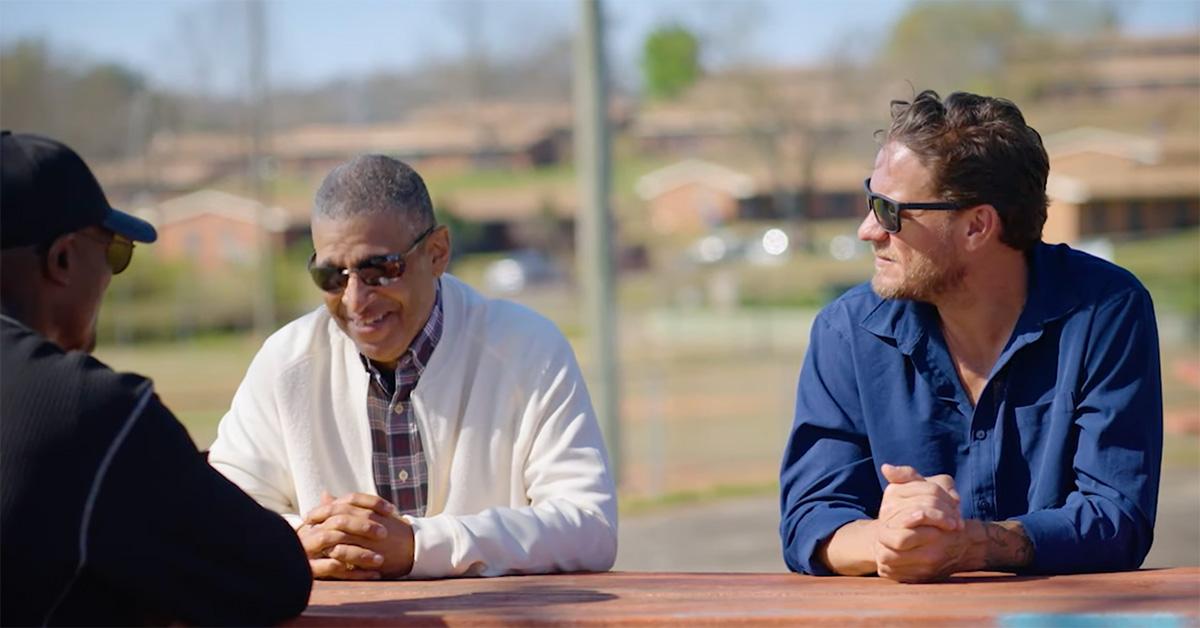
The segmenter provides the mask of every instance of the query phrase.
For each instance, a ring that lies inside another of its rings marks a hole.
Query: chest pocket
[[[1012,432],[1004,438],[1006,450],[1018,449],[1021,453],[1022,458],[1034,464],[1048,462],[1040,459],[1054,452],[1062,453],[1075,433],[1074,424],[1074,405],[1072,395],[1068,392],[1061,392],[1031,405],[1014,407],[1012,411],[1012,421],[1005,426]],[[1070,459],[1061,462],[1070,465]]]
[[[1031,429],[1042,428],[1053,422],[1068,419],[1073,412],[1072,394],[1066,392],[1053,392],[1052,394],[1032,404],[1013,407],[1013,414],[1017,426]]]
[[[1028,432],[1038,432],[1050,422],[1052,413],[1057,399],[1053,398],[1030,405],[1015,407],[1013,412],[1016,431],[1021,434]]]

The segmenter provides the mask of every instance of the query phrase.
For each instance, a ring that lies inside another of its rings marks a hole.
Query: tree
[[[919,90],[933,88],[943,92],[964,90],[995,94],[1003,91],[1004,71],[1013,53],[1023,45],[1032,31],[1017,5],[1010,2],[972,2],[952,3],[923,0],[914,4],[897,21],[883,50],[884,62],[895,76],[909,80]]]
[[[82,144],[79,150],[87,152],[93,159],[114,159],[134,154],[149,137],[134,137],[135,121],[130,119],[138,95],[146,91],[145,80],[134,71],[116,64],[106,63],[90,66],[76,76],[70,87],[69,98],[64,104],[66,110],[57,123],[66,137],[79,137]],[[73,103],[88,103],[84,108]]]
[[[137,154],[158,119],[168,115],[168,104],[149,93],[143,77],[131,69],[113,63],[97,63],[76,59],[61,59],[40,40],[22,40],[0,49],[0,122],[8,129],[46,134],[69,144],[88,159],[97,160],[113,159]],[[148,120],[134,120],[134,114],[146,116]]]
[[[1080,58],[1079,63],[1068,69],[1061,63],[1045,63],[1068,57],[1072,41],[1119,32],[1122,19],[1120,4],[1114,0],[1096,0],[1089,2],[1002,1],[954,2],[918,0],[894,24],[881,52],[881,63],[893,77],[910,81],[917,90],[931,88],[943,92],[963,90],[1024,100],[1037,97],[1043,84],[1089,72],[1088,59]]]
[[[54,111],[50,105],[62,80],[61,73],[52,67],[50,56],[44,43],[38,40],[21,40],[0,51],[0,119],[5,127],[15,130],[36,130],[44,132],[53,127]]]
[[[648,35],[643,48],[642,68],[645,91],[651,99],[673,99],[696,81],[700,74],[699,57],[699,43],[696,37],[688,30],[681,26],[668,26],[658,28]]]

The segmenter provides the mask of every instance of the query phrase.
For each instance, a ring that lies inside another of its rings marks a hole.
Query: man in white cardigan
[[[263,505],[284,515],[298,532],[316,578],[421,578],[609,570],[615,558],[617,539],[616,499],[601,432],[571,347],[553,323],[516,303],[488,299],[445,272],[450,256],[450,233],[436,222],[423,179],[404,163],[384,156],[360,156],[332,170],[317,193],[311,222],[315,251],[308,268],[324,297],[325,307],[291,322],[268,339],[251,364],[210,451],[210,463]]]

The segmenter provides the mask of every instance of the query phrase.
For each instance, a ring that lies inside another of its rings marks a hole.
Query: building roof
[[[1051,173],[1047,182],[1047,194],[1053,199],[1078,204],[1090,201],[1117,199],[1149,199],[1182,198],[1200,199],[1200,164],[1192,165],[1163,167],[1069,175]]]
[[[699,182],[711,187],[725,191],[735,198],[745,198],[762,194],[769,194],[773,187],[782,184],[795,189],[805,183],[801,178],[801,173],[790,170],[772,173],[766,166],[760,163],[749,164],[748,168],[738,169],[711,161],[695,159],[687,159],[644,175],[635,185],[635,191],[642,200],[649,200],[683,185]],[[811,185],[814,190],[824,193],[857,192],[861,190],[862,180],[870,174],[870,166],[860,161],[841,157],[832,157],[825,159],[818,159],[813,168]]]
[[[272,144],[272,152],[280,158],[343,157],[365,153],[384,153],[405,156],[469,155],[495,150],[509,152],[523,150],[551,136],[555,129],[534,118],[523,122],[501,125],[458,123],[410,122],[395,124],[362,126],[342,125],[309,125],[275,135]]]
[[[696,159],[686,159],[642,176],[636,183],[635,190],[639,197],[645,200],[652,199],[686,184],[699,183],[722,190],[736,198],[746,198],[754,195],[756,185],[752,177],[721,165]]]
[[[276,206],[269,207],[265,213],[261,212],[262,204],[254,200],[214,189],[204,189],[164,201],[156,205],[138,210],[136,213],[156,226],[161,227],[185,221],[203,215],[214,215],[251,224],[260,224],[270,230],[278,232],[286,229],[288,225],[288,215],[284,209]]]
[[[1052,160],[1059,159],[1082,153],[1099,153],[1146,164],[1156,163],[1160,160],[1161,143],[1152,138],[1093,127],[1081,127],[1048,135],[1043,143]]]
[[[1052,162],[1046,191],[1052,198],[1074,203],[1098,200],[1123,198],[1134,199],[1189,197],[1200,198],[1200,139],[1195,138],[1185,141],[1179,138],[1159,139],[1095,128],[1079,128],[1048,136],[1045,141]]]
[[[462,190],[450,193],[434,193],[440,207],[446,207],[457,217],[467,220],[481,222],[502,222],[533,219],[548,208],[557,218],[574,218],[578,208],[578,196],[576,186],[572,183],[515,188]]]

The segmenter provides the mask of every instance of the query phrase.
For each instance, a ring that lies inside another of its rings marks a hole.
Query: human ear
[[[77,240],[75,234],[66,234],[57,238],[50,244],[41,260],[41,270],[46,279],[51,283],[64,286],[70,283],[72,269],[76,261],[77,252],[76,248]]]
[[[992,240],[998,238],[1002,227],[997,210],[991,204],[982,204],[963,211],[968,212],[964,217],[964,233],[968,250],[972,250],[980,248]]]
[[[427,246],[430,254],[430,260],[434,276],[439,276],[445,272],[449,263],[451,248],[451,236],[449,230],[446,226],[442,225],[437,228],[430,236]]]

